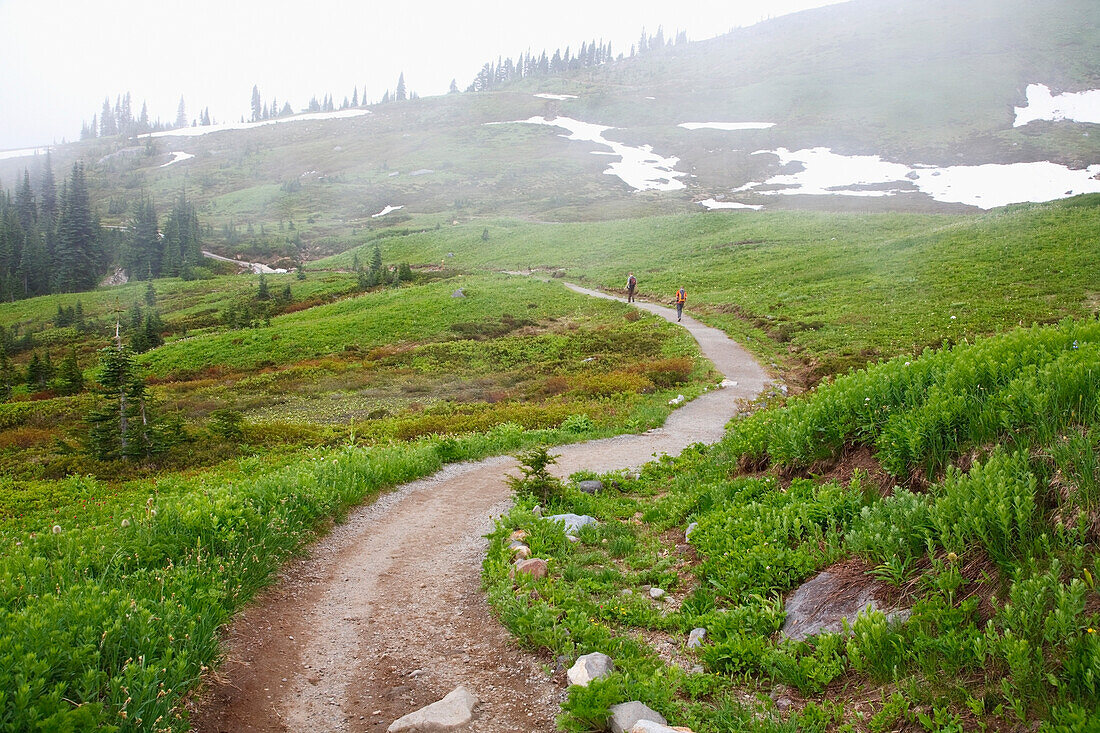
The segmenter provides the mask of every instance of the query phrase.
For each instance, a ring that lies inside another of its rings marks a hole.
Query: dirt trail
[[[355,511],[345,523],[310,548],[309,556],[283,570],[278,582],[235,619],[226,638],[226,661],[191,716],[193,729],[204,732],[271,731],[384,731],[394,719],[439,699],[460,684],[474,691],[480,701],[469,729],[481,733],[552,731],[565,691],[564,673],[549,659],[519,650],[506,630],[492,616],[480,588],[480,566],[494,518],[507,511],[511,499],[504,475],[515,472],[515,460],[507,456],[449,466],[431,477],[408,484]],[[745,350],[721,333],[684,316],[683,322],[719,371],[735,384],[709,392],[673,412],[663,427],[647,432],[555,448],[560,455],[554,471],[563,477],[582,468],[602,472],[640,465],[662,453],[677,454],[691,442],[717,442],[740,400],[756,396],[768,382],[767,375]],[[639,301],[636,306],[673,321],[674,310]],[[598,297],[612,297],[571,285],[574,290]]]

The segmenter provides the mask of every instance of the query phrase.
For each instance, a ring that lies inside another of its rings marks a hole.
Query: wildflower
[[[953,552],[949,552],[947,556],[947,560],[950,562],[955,562],[957,559],[957,555]]]
[[[1094,628],[1090,627],[1087,629],[1087,633],[1093,634],[1097,632],[1096,631]]]
[[[52,529],[52,533],[55,534],[60,534],[62,530],[62,528],[58,525],[54,525]]]
[[[954,315],[953,315],[949,317],[952,320],[956,320],[957,317]]]
[[[128,528],[131,524],[129,520],[127,519],[123,519],[121,523],[121,527],[124,528]]]

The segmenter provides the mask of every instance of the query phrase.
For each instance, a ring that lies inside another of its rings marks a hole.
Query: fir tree
[[[0,350],[0,401],[6,401],[11,398],[13,381],[12,365],[5,351]]]
[[[58,250],[54,269],[56,273],[57,289],[63,292],[73,292],[91,289],[95,284],[97,275],[101,268],[99,253],[99,225],[92,212],[83,164],[77,162],[73,167],[70,181],[63,193],[58,222]]]
[[[90,427],[87,443],[89,453],[102,460],[145,457],[152,454],[157,447],[153,431],[151,411],[144,382],[137,373],[130,349],[119,344],[100,350],[101,360],[95,388],[99,402],[86,418]]]
[[[68,396],[80,393],[84,387],[84,379],[83,374],[79,366],[75,349],[72,349],[59,366],[57,381],[57,390],[59,394]]]
[[[398,79],[395,97],[395,101],[404,101],[407,99],[406,86],[403,72],[401,72]]]
[[[177,111],[175,122],[175,128],[182,128],[188,126],[185,103],[182,94],[181,96]]]
[[[252,91],[251,103],[252,115],[251,121],[256,122],[260,120],[262,115],[262,103],[258,86],[254,85]]]
[[[370,266],[370,272],[374,280],[374,284],[378,284],[381,280],[383,268],[383,261],[379,245],[377,243],[373,249]]]

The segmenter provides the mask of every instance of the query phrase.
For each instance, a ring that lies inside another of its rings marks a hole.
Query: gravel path
[[[483,733],[552,731],[565,691],[565,676],[552,660],[518,649],[508,632],[493,618],[480,588],[480,566],[494,518],[508,510],[511,495],[503,477],[517,471],[514,458],[498,457],[473,463],[449,465],[433,476],[406,485],[353,512],[350,518],[310,548],[309,556],[283,569],[279,581],[236,617],[227,634],[225,660],[192,711],[192,727],[200,732],[277,731],[385,731],[393,720],[443,697],[461,683],[481,700],[468,730]],[[747,352],[720,332],[684,315],[683,326],[691,332],[715,367],[735,384],[709,392],[673,412],[663,427],[647,432],[555,448],[560,455],[553,471],[563,477],[583,468],[601,472],[639,466],[661,453],[676,454],[693,442],[717,442],[740,401],[758,395],[769,378]],[[675,310],[637,301],[637,307],[675,321]],[[569,285],[574,290],[597,297],[613,297]]]

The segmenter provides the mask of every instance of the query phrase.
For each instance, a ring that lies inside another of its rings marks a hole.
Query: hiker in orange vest
[[[683,309],[686,302],[686,294],[685,290],[682,286],[677,292],[675,296],[675,302],[677,313],[677,322],[681,321]]]
[[[637,282],[635,277],[632,272],[629,273],[626,285],[628,296],[628,303],[634,302],[634,294]]]

